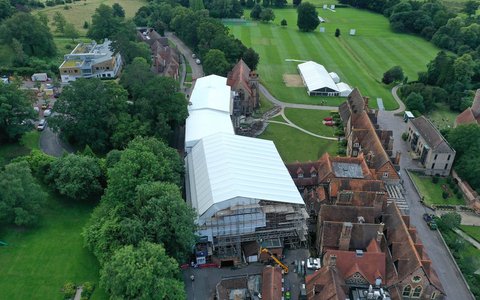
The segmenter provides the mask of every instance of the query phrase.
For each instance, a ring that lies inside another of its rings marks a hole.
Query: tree
[[[268,8],[267,8],[263,10],[260,15],[260,19],[264,22],[269,22],[274,20],[275,19],[275,15],[272,9]]]
[[[127,91],[115,82],[106,82],[96,78],[90,79],[81,79],[77,80],[70,85],[64,88],[61,96],[55,103],[54,110],[57,114],[51,117],[49,123],[51,128],[58,132],[64,137],[72,143],[78,145],[82,148],[88,144],[94,151],[101,152],[107,152],[112,146],[111,138],[122,120],[129,121],[121,116],[127,114]]]
[[[58,159],[51,164],[50,170],[47,176],[47,181],[51,182],[56,191],[60,194],[74,200],[90,200],[98,198],[103,192],[102,182],[104,182],[104,175],[100,167],[98,159],[88,156],[70,154]]]
[[[61,12],[57,11],[54,13],[53,20],[53,24],[54,24],[56,28],[56,32],[63,33],[64,33],[65,26],[67,23],[65,18]]]
[[[0,21],[7,18],[11,16],[15,10],[13,6],[12,8],[10,1],[8,0],[0,0]]]
[[[14,224],[18,226],[28,226],[36,224],[40,215],[42,206],[45,201],[46,196],[39,185],[35,181],[28,166],[28,162],[18,162],[6,165],[4,171],[0,171],[0,200],[0,223]]]
[[[205,7],[203,1],[204,0],[190,0],[190,8],[194,11],[202,10],[206,8]]]
[[[461,220],[461,215],[455,212],[448,212],[450,213],[443,214],[436,222],[438,226],[441,230],[448,230],[452,229],[457,228],[460,226]]]
[[[230,65],[226,59],[225,54],[221,51],[217,49],[211,49],[206,54],[203,62],[203,66],[205,75],[215,74],[221,76],[226,76],[230,69]]]
[[[41,22],[46,26],[48,26],[49,22],[49,18],[48,17],[45,13],[39,12],[37,15],[37,16],[40,21]],[[2,0],[0,0],[1,3]]]
[[[89,23],[86,21],[84,21],[83,27],[84,29],[88,29],[89,27]]]
[[[395,82],[401,82],[404,78],[404,74],[402,68],[399,66],[395,66],[387,70],[383,75],[382,82],[385,84],[389,84]]]
[[[13,83],[9,84],[0,84],[0,142],[11,141],[17,141],[24,133],[32,130],[32,124],[28,121],[35,118],[35,114],[32,104],[33,102],[33,96],[26,91],[20,89],[18,83]]]
[[[464,54],[456,59],[453,65],[455,80],[464,84],[470,84],[472,76],[475,74],[474,69],[474,62],[471,55],[469,54]]]
[[[287,0],[274,0],[274,3],[275,7],[280,8],[282,8],[286,6],[287,4]]]
[[[298,17],[297,18],[297,25],[301,32],[302,31],[307,32],[312,31],[316,29],[320,22],[318,19],[318,14],[314,5],[308,2],[304,2],[300,4],[299,4],[297,8]]]
[[[476,12],[480,5],[478,1],[473,1],[471,0],[464,3],[463,13],[464,11],[468,16],[475,15]]]
[[[413,111],[417,111],[421,113],[424,113],[425,111],[425,107],[423,102],[423,98],[420,94],[413,92],[406,98],[405,103],[408,108]]]
[[[339,28],[336,28],[335,33],[335,37],[339,38],[338,37],[342,34],[341,33]]]
[[[248,48],[243,54],[242,58],[247,65],[251,70],[256,70],[258,64],[260,59],[258,53],[255,52],[252,48]]]
[[[92,21],[87,33],[88,37],[98,41],[108,38],[111,39],[115,33],[117,33],[119,27],[121,23],[121,18],[115,16],[113,8],[104,4],[100,4],[100,6],[96,8],[94,15],[92,17]]]
[[[37,18],[28,13],[19,12],[9,18],[4,20],[0,28],[0,38],[4,44],[10,44],[14,38],[22,45],[24,53],[29,56],[46,57],[50,57],[56,55],[56,47],[51,33],[47,25],[45,25]]]
[[[467,153],[471,151],[476,151],[480,150],[480,127],[475,124],[468,124],[466,125],[461,125],[453,129],[448,132],[447,139],[450,144],[455,150],[457,156],[462,156]]]
[[[262,6],[265,7],[269,7],[271,4],[272,0],[262,0]]]
[[[246,7],[249,8],[253,8],[255,4],[255,1],[253,0],[247,0],[246,3]]]
[[[125,16],[125,11],[122,6],[118,3],[114,3],[112,6],[113,12],[113,16],[115,17],[124,18]]]
[[[286,27],[287,26],[287,22],[286,19],[282,19],[281,23],[279,24],[283,27]]]
[[[130,64],[126,66],[120,78],[120,84],[127,89],[130,95],[135,99],[139,98],[140,94],[144,88],[144,84],[152,77],[150,70],[150,66],[145,59],[140,57],[136,57]]]
[[[108,291],[113,299],[186,299],[183,283],[180,277],[178,263],[173,259],[167,256],[164,248],[160,245],[143,241],[138,247],[126,246],[116,251],[109,261],[105,264],[100,273],[100,285]]]
[[[262,10],[262,6],[258,4],[256,4],[251,11],[250,16],[251,18],[255,20],[259,20],[263,9]]]
[[[302,0],[293,0],[293,5],[296,7],[301,4]]]
[[[72,23],[67,23],[64,28],[64,30],[63,32],[65,37],[71,38],[73,43],[79,36],[79,33],[77,29],[76,29]]]

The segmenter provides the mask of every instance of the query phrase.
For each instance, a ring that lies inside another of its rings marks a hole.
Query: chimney
[[[369,99],[370,98],[365,96],[363,97],[365,105],[364,108],[366,110],[368,110]]]
[[[341,234],[339,241],[339,250],[347,251],[349,250],[349,246],[350,244],[352,227],[353,227],[352,223],[348,222],[344,222]]]
[[[399,165],[400,163],[401,154],[398,150],[396,153],[396,155],[394,159],[394,165]]]
[[[332,255],[334,254],[330,255],[329,260],[329,266],[332,267],[336,267],[336,259],[337,259],[336,255]]]

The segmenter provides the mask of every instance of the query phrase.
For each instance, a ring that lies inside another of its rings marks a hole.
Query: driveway
[[[407,168],[419,168],[418,164],[408,155],[408,147],[401,137],[402,133],[406,131],[406,124],[401,117],[395,116],[393,112],[379,111],[378,123],[382,129],[392,130],[394,139],[394,150],[402,152],[400,163],[401,168],[400,175],[403,181],[403,185],[406,193],[405,197],[409,205],[410,211],[410,224],[416,227],[418,236],[419,236],[430,258],[447,295],[447,299],[461,299],[463,300],[474,299],[465,284],[460,273],[443,242],[438,231],[433,231],[428,228],[422,217],[427,210],[424,206],[420,204],[420,197],[416,192],[411,181],[404,170]]]
[[[73,149],[60,140],[57,134],[54,133],[48,126],[48,119],[47,122],[47,126],[42,132],[40,136],[40,149],[45,153],[49,155],[57,157],[61,157],[65,152],[72,153]]]
[[[204,76],[203,67],[200,65],[196,64],[195,60],[192,57],[193,52],[173,33],[171,32],[166,32],[165,35],[167,38],[175,44],[180,52],[185,58],[191,67],[192,71],[192,79],[194,79],[199,78]]]

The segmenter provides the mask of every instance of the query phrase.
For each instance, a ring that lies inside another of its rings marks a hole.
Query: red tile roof
[[[281,267],[276,266],[276,267],[268,266],[263,269],[262,276],[262,299],[271,300],[277,300],[282,298],[282,271]]]
[[[237,87],[240,84],[244,87],[247,92],[252,96],[252,91],[249,85],[249,76],[251,72],[250,68],[247,65],[243,60],[244,59],[240,59],[240,60],[228,74],[227,77],[227,85],[228,85],[233,88]]]
[[[477,123],[477,121],[474,116],[471,108],[469,107],[457,116],[455,122],[458,125],[466,124]]]
[[[307,298],[309,300],[343,300],[347,299],[348,289],[345,284],[344,280],[339,273],[335,267],[324,266],[314,273],[305,277]]]

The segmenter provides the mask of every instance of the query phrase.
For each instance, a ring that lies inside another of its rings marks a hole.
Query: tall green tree
[[[250,13],[250,17],[255,20],[259,20],[262,10],[263,10],[261,5],[257,4],[253,7],[253,8]]]
[[[161,245],[145,242],[136,247],[130,246],[126,246],[115,252],[110,261],[105,264],[101,271],[100,278],[100,285],[111,294],[112,299],[186,299],[183,282],[180,278],[179,268],[177,262],[166,255],[165,250]]]
[[[203,64],[204,71],[206,75],[215,74],[221,76],[226,76],[230,69],[230,65],[227,60],[224,53],[217,49],[210,49],[204,57]]]
[[[127,91],[115,82],[106,82],[96,78],[90,79],[80,79],[74,82],[69,86],[65,87],[60,98],[55,102],[54,111],[58,113],[50,118],[49,123],[52,128],[72,143],[78,145],[82,148],[88,145],[95,151],[100,152],[106,152],[112,148],[112,143],[111,138],[117,129],[121,121],[128,121],[127,114]]]
[[[470,0],[468,1],[467,1],[462,5],[464,5],[463,12],[465,12],[468,16],[472,15],[476,15],[475,14],[478,9],[480,5],[480,4],[478,1]]]
[[[424,99],[423,99],[422,95],[421,95],[417,93],[413,92],[406,98],[405,103],[408,108],[413,111],[417,111],[421,113],[424,113],[425,111]]]
[[[29,124],[29,120],[35,118],[35,113],[33,109],[33,96],[24,90],[19,89],[18,84],[14,83],[9,84],[0,84],[0,142],[11,141],[18,140],[24,133],[32,130],[32,124]]]
[[[65,23],[63,34],[64,32],[64,36],[72,39],[72,43],[73,42],[80,36],[79,32],[72,23],[67,23],[66,25]]]
[[[399,66],[395,66],[387,70],[383,75],[382,82],[386,84],[389,84],[395,82],[401,82],[404,78],[404,74],[402,68]]]
[[[60,33],[64,33],[65,27],[67,23],[66,19],[65,18],[61,12],[57,11],[54,13],[53,20],[53,24],[55,25],[56,31],[56,32]]]
[[[11,16],[15,10],[12,6],[9,0],[0,0],[0,21],[7,18]]]
[[[52,162],[50,169],[47,175],[47,181],[51,182],[56,191],[60,194],[73,200],[91,200],[96,199],[102,194],[103,190],[102,184],[105,180],[105,175],[103,173],[98,159],[88,156],[70,154]]]
[[[255,52],[252,48],[248,48],[243,54],[242,58],[247,65],[251,70],[256,70],[258,64],[260,59],[259,54]]]
[[[260,17],[260,19],[264,22],[269,22],[274,20],[275,19],[275,15],[272,9],[270,8],[266,8],[261,12]]]
[[[24,53],[29,56],[46,57],[50,57],[56,54],[56,47],[50,29],[37,18],[28,13],[19,12],[4,20],[0,27],[0,40],[5,44],[11,44],[12,40],[15,39],[19,41],[23,48]]]
[[[464,54],[456,59],[453,65],[454,70],[455,80],[464,84],[470,84],[471,80],[471,79],[475,73],[474,68],[474,62],[472,56],[469,54]]]
[[[35,225],[38,221],[41,213],[41,209],[46,199],[46,195],[35,181],[32,175],[27,162],[19,162],[6,165],[4,170],[0,172],[0,223],[13,224],[20,226],[28,226]]]
[[[297,25],[300,31],[308,32],[316,29],[320,22],[318,19],[318,14],[314,5],[308,2],[303,2],[297,6],[297,15],[298,13],[297,21]]]
[[[124,18],[125,16],[125,11],[123,7],[118,3],[114,3],[112,6],[113,12],[113,16],[121,18]]]
[[[92,21],[87,33],[87,36],[97,41],[99,41],[107,38],[110,39],[117,33],[122,21],[122,18],[115,16],[113,8],[109,6],[104,4],[100,4],[100,6],[96,9],[94,14],[92,17]]]
[[[455,150],[457,156],[461,156],[471,151],[480,151],[480,127],[475,124],[469,124],[467,125],[461,125],[453,129],[448,132],[447,139],[450,144]]]

